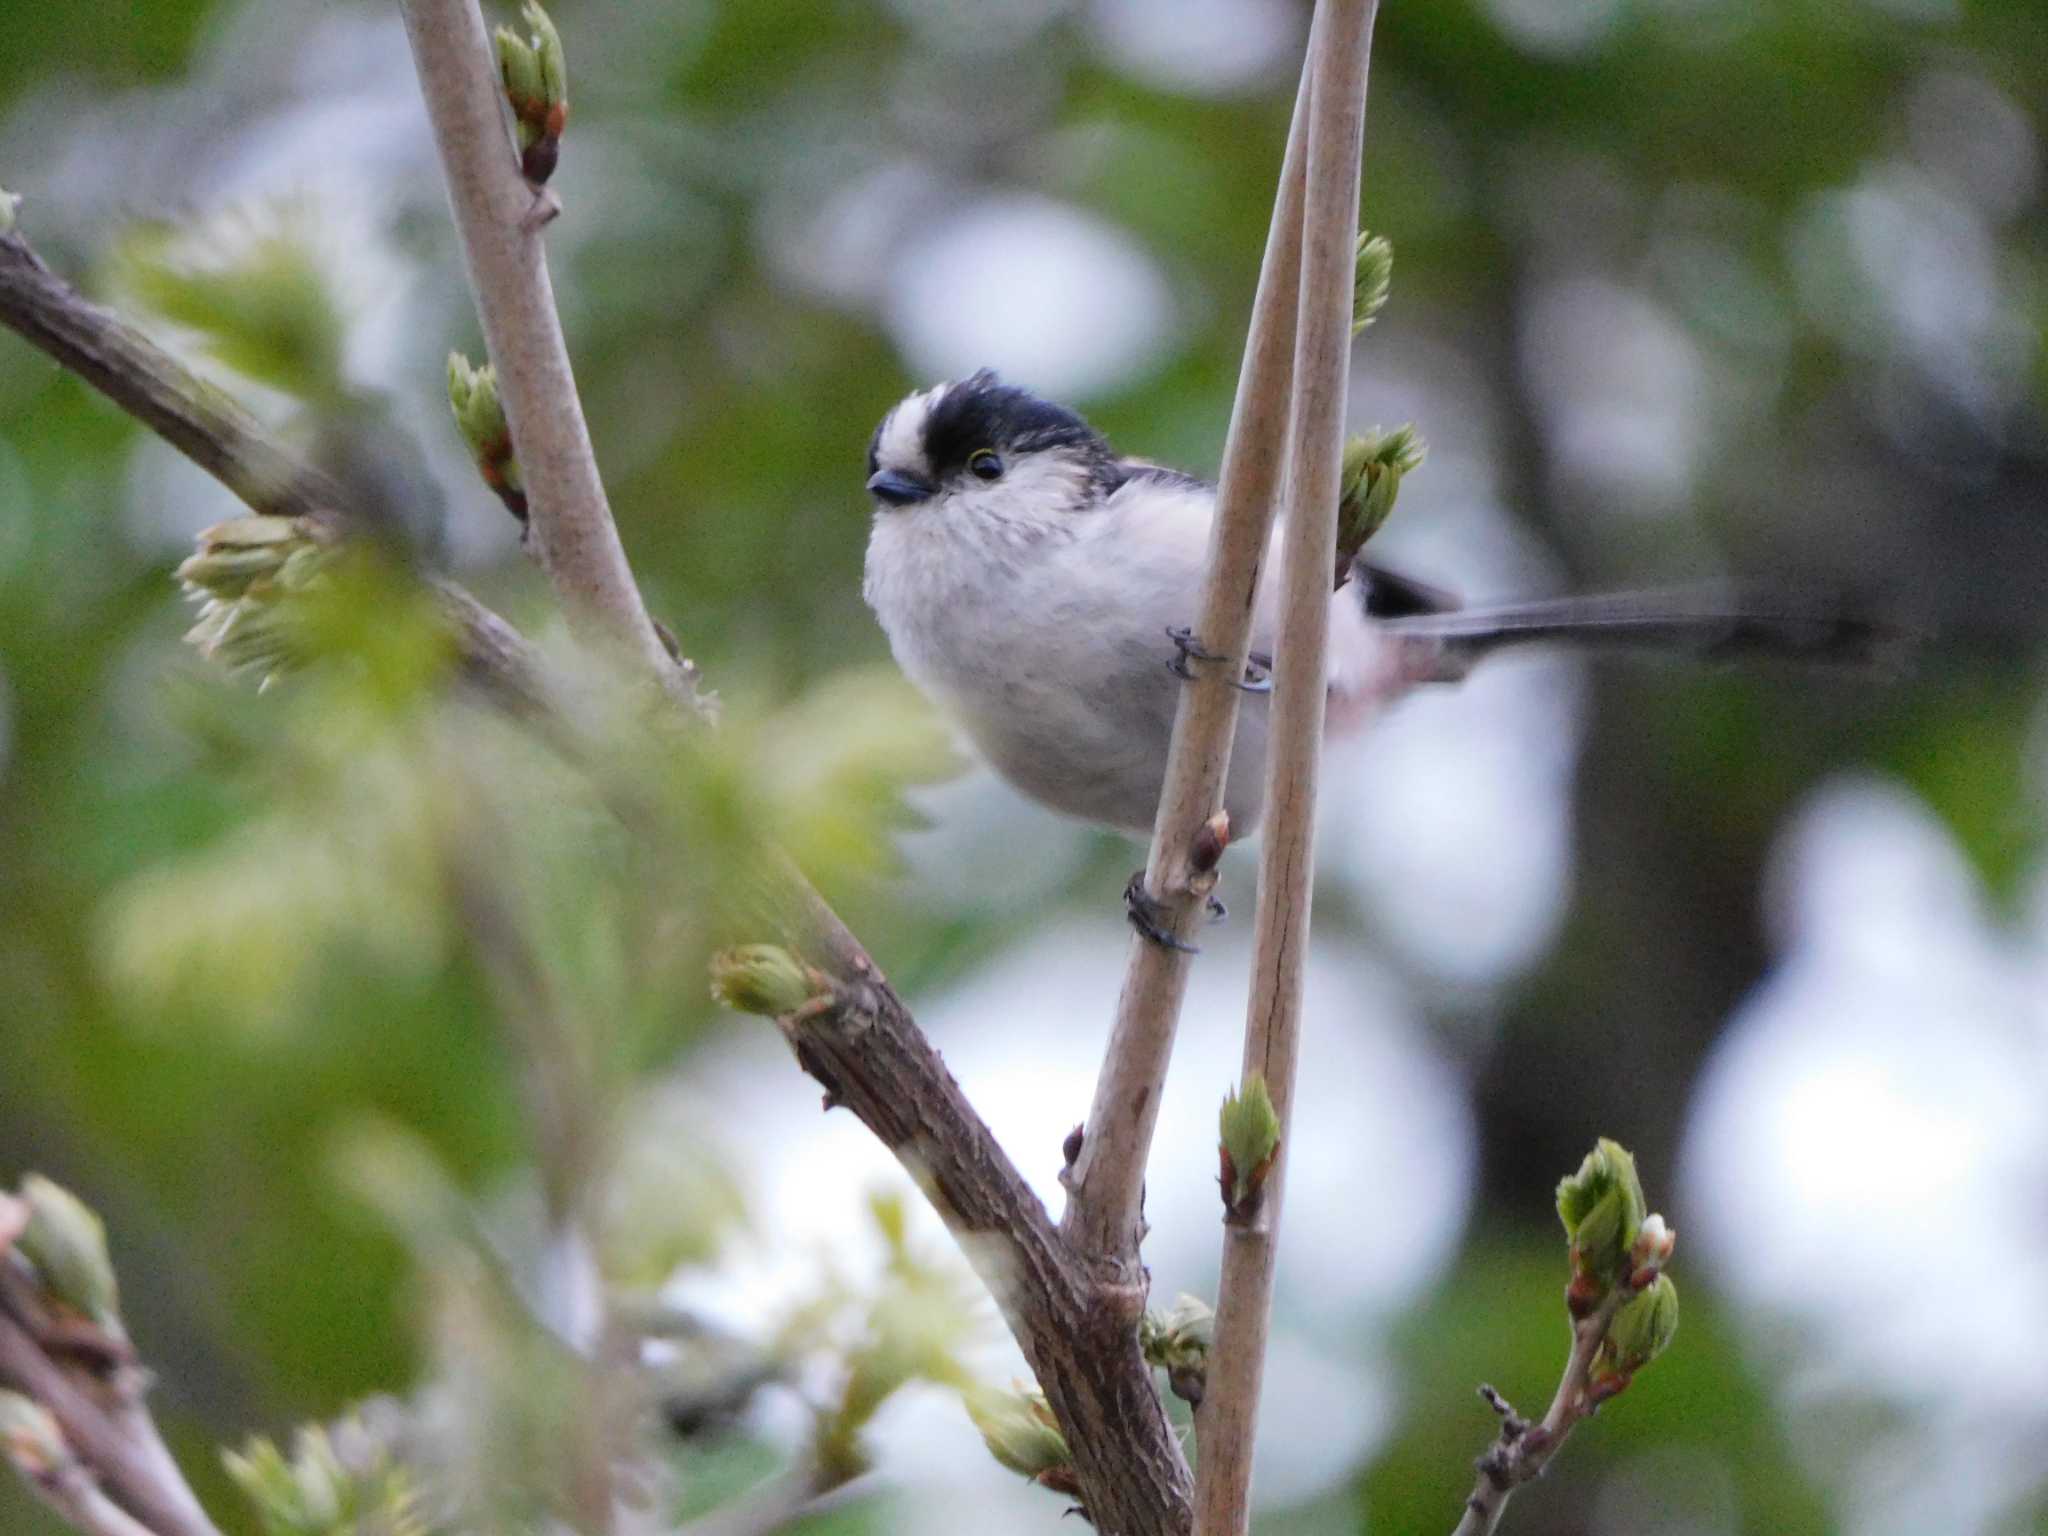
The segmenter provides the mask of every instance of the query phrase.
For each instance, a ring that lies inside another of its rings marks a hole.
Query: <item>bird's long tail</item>
[[[1842,605],[1799,593],[1674,588],[1529,601],[1495,606],[1411,611],[1380,618],[1382,633],[1436,644],[1459,672],[1494,652],[1512,647],[1543,644],[1658,653],[1711,661],[1759,657],[1848,666],[1890,668],[1901,665],[1924,638],[1906,628],[1846,610]]]
[[[1895,666],[1927,640],[1924,634],[1826,593],[1807,588],[1759,583],[1734,588],[1710,586],[1642,590],[1466,607],[1455,594],[1362,560],[1352,570],[1359,611],[1380,635],[1408,639],[1414,651],[1441,654],[1451,677],[1493,652],[1511,647],[1551,643],[1590,648],[1664,653],[1701,660],[1773,657],[1828,664]]]

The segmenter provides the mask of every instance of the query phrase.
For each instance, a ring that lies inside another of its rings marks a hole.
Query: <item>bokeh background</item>
[[[1301,1103],[1259,1485],[1264,1528],[1304,1533],[1449,1529],[1488,1428],[1477,1380],[1535,1407],[1563,1358],[1553,1184],[1601,1132],[1628,1143],[1680,1238],[1680,1341],[1509,1513],[1525,1534],[2048,1533],[2048,873],[2042,836],[2048,740],[2037,616],[2048,596],[2048,216],[2042,167],[2048,33],[2035,0],[1389,0],[1374,49],[1363,217],[1397,247],[1394,302],[1355,354],[1354,421],[1416,421],[1432,446],[1381,543],[1386,560],[1473,598],[1750,574],[1807,579],[1970,641],[1901,677],[1503,660],[1331,750]],[[1212,472],[1227,416],[1308,10],[1288,0],[561,0],[574,104],[551,243],[564,317],[614,506],[647,595],[731,702],[779,707],[887,654],[859,596],[867,434],[902,392],[983,365],[1084,408],[1125,450]],[[229,689],[175,642],[186,618],[168,573],[227,497],[12,337],[0,342],[0,1175],[43,1167],[107,1214],[162,1409],[208,1489],[207,1448],[409,1384],[421,1349],[408,1257],[335,1178],[334,1138],[371,1111],[412,1130],[480,1199],[522,1178],[519,1097],[468,966],[309,932],[310,983],[230,1010],[156,987],[136,952],[154,881],[216,837],[229,812],[189,699]],[[535,630],[550,619],[508,521],[465,464],[440,391],[447,349],[481,350],[395,8],[294,0],[72,6],[0,2],[0,175],[43,253],[95,292],[120,295],[118,252],[147,223],[204,246],[288,219],[347,308],[339,358],[463,578]],[[847,910],[1028,1174],[1054,1200],[1061,1135],[1084,1113],[1126,943],[1115,900],[1135,848],[1060,822],[975,769],[916,796],[899,876],[863,885]],[[820,1269],[873,1263],[866,1194],[902,1179],[850,1117],[828,1116],[764,1025],[710,1016],[649,1049],[643,1081],[699,1164],[704,1230],[671,1294],[739,1328],[768,1324]],[[1150,1185],[1155,1292],[1214,1288],[1213,1106],[1234,1075],[1250,925],[1240,914],[1200,959]],[[908,1391],[876,1426],[887,1496],[837,1517],[873,1529],[1058,1531],[1063,1502],[997,1470],[947,1393]],[[770,1391],[736,1435],[773,1448],[791,1415]],[[294,402],[220,374],[277,420]],[[0,1525],[45,1529],[8,1486]],[[1226,876],[1248,913],[1251,858]]]

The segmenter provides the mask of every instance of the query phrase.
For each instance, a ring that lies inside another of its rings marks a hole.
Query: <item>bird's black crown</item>
[[[950,387],[930,411],[923,425],[923,449],[933,473],[941,479],[964,466],[970,454],[987,447],[1016,455],[1059,448],[1075,450],[1090,459],[1106,461],[1112,457],[1107,441],[1078,414],[1018,387],[1002,383],[993,371],[984,369]]]

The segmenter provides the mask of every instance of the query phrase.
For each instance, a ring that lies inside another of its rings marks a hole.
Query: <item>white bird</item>
[[[982,372],[908,396],[881,421],[869,448],[867,488],[876,500],[863,589],[905,674],[958,723],[998,772],[1028,796],[1064,814],[1139,835],[1150,833],[1161,792],[1174,716],[1199,605],[1216,496],[1213,485],[1174,470],[1120,456],[1078,414]],[[1682,594],[1632,593],[1464,610],[1444,594],[1361,561],[1330,602],[1332,722],[1344,719],[1344,702],[1399,690],[1390,635],[1432,635],[1458,668],[1505,644],[1556,641],[1676,648],[1714,657],[1748,651],[1815,657],[1868,657],[1881,637],[1872,625],[1791,602],[1730,604]],[[1239,711],[1224,801],[1234,841],[1258,826],[1263,802],[1267,700],[1252,690]],[[1269,559],[1251,631],[1256,691],[1276,633],[1275,559]]]

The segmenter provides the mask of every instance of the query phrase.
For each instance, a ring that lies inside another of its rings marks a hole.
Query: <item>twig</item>
[[[1498,1440],[1478,1462],[1479,1473],[1453,1536],[1492,1536],[1514,1488],[1539,1476],[1576,1425],[1598,1408],[1587,1388],[1590,1369],[1617,1311],[1633,1294],[1626,1285],[1616,1284],[1591,1314],[1574,1324],[1573,1346],[1557,1391],[1543,1419],[1532,1427],[1515,1415],[1498,1393],[1483,1387],[1482,1394],[1503,1418]]]
[[[112,1501],[99,1486],[88,1468],[73,1456],[42,1472],[31,1476],[25,1473],[23,1480],[50,1509],[85,1536],[154,1536],[153,1532]]]
[[[1181,692],[1145,879],[1147,896],[1162,904],[1163,928],[1183,939],[1214,882],[1214,859],[1194,856],[1198,837],[1221,807],[1241,693],[1229,682],[1243,675],[1256,592],[1278,501],[1297,311],[1313,41],[1296,99],[1224,456],[1197,633],[1206,648],[1230,659],[1203,667]],[[1133,1297],[1133,1321],[1144,1305],[1144,1285],[1138,1264],[1145,1171],[1189,972],[1188,953],[1134,937],[1111,1035],[1079,1150],[1065,1179],[1071,1194],[1062,1229],[1078,1249],[1122,1271]]]
[[[1237,1536],[1249,1528],[1251,1457],[1270,1317],[1280,1205],[1287,1160],[1314,867],[1313,831],[1326,693],[1327,614],[1337,526],[1328,509],[1338,503],[1366,77],[1377,0],[1324,0],[1316,30],[1300,299],[1288,457],[1288,513],[1283,532],[1283,604],[1277,641],[1266,788],[1268,823],[1262,853],[1243,1072],[1262,1073],[1281,1127],[1277,1158],[1265,1181],[1262,1209],[1251,1221],[1226,1223],[1216,1323],[1203,1408],[1198,1416],[1197,1536]]]
[[[553,297],[541,228],[531,221],[535,192],[521,173],[508,126],[503,91],[477,0],[404,0],[402,8],[471,282],[528,495],[534,548],[564,605],[571,628],[586,642],[600,641],[694,704],[687,674],[675,666],[642,602],[613,521],[590,441]]]
[[[167,1451],[139,1400],[133,1372],[117,1372],[114,1380],[85,1382],[77,1371],[58,1364],[45,1352],[27,1320],[17,1286],[0,1287],[0,1384],[20,1393],[50,1412],[75,1455],[152,1536],[220,1536]]]
[[[237,401],[202,380],[123,318],[89,301],[45,266],[22,234],[0,235],[0,322],[153,430],[257,513],[345,523],[352,498],[339,483],[282,447]],[[427,585],[453,629],[466,674],[514,713],[533,717],[554,708],[532,647],[507,623],[455,584],[428,577]]]

